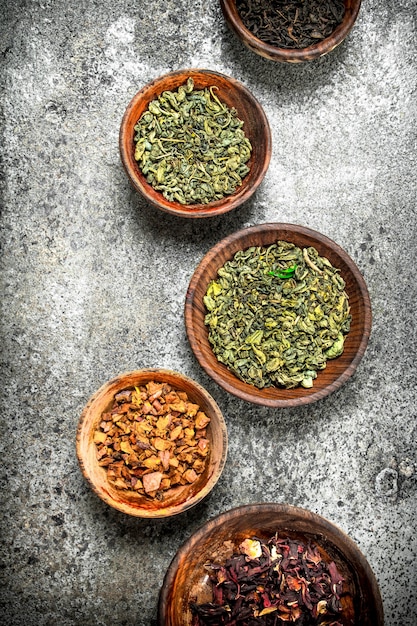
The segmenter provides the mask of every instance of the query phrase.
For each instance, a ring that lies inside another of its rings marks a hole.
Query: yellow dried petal
[[[150,456],[142,461],[141,465],[149,469],[156,469],[161,463],[161,459],[155,456]]]
[[[186,412],[187,406],[185,402],[181,400],[177,401],[179,402],[172,403],[168,405],[169,410],[174,411],[181,413],[185,413]]]
[[[163,478],[160,485],[160,489],[166,490],[170,488],[171,486],[171,480],[168,478]]]
[[[141,391],[136,386],[135,388],[135,392],[132,393],[132,397],[131,400],[132,404],[134,404],[139,407],[142,405],[143,401],[142,397],[141,396]]]
[[[131,447],[130,443],[127,441],[123,441],[120,443],[120,447],[121,451],[129,455],[134,453],[133,449]]]
[[[171,444],[167,441],[159,437],[155,437],[157,438],[152,439],[152,445],[158,450],[165,450],[170,448]]]
[[[206,427],[209,423],[210,419],[204,412],[200,411],[196,414],[195,425],[196,429],[202,429]]]
[[[260,542],[258,540],[246,539],[239,546],[242,553],[253,559],[260,558],[262,555],[262,550]]]
[[[327,601],[325,600],[320,600],[317,604],[317,613],[319,614],[323,614],[327,613]]]
[[[104,440],[105,442],[107,438],[107,434],[101,431],[95,431],[94,434],[94,443],[104,443]]]
[[[190,417],[194,417],[197,413],[199,410],[199,405],[189,402],[188,404],[187,402],[187,407],[186,412]]]
[[[146,388],[149,395],[150,396],[163,389],[163,387],[164,383],[157,383],[153,381],[151,381],[146,384]]]
[[[181,474],[179,471],[175,471],[170,477],[171,483],[171,485],[174,485],[180,483],[181,478]]]
[[[149,446],[149,438],[144,435],[137,435],[136,440],[141,443]]]
[[[166,430],[169,426],[172,420],[172,416],[170,415],[166,415],[168,416],[159,417],[156,424],[156,429],[162,432]]]
[[[148,433],[152,431],[152,425],[146,420],[144,420],[139,422],[135,422],[135,429],[136,431],[139,435]]]
[[[194,461],[192,468],[198,473],[202,473],[203,469],[204,469],[205,463],[202,459],[196,459],[198,460]]]
[[[183,430],[181,425],[177,425],[171,432],[170,434],[170,438],[173,442],[175,440],[181,435],[182,431]]]

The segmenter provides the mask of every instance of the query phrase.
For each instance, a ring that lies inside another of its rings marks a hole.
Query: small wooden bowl
[[[228,25],[231,29],[242,41],[248,48],[257,54],[274,61],[293,63],[299,63],[316,59],[330,52],[340,44],[346,37],[352,28],[357,18],[362,0],[345,0],[345,13],[343,21],[333,32],[330,36],[311,46],[301,49],[293,49],[279,48],[268,44],[259,39],[250,32],[244,25],[236,7],[236,0],[220,0],[221,7],[225,18]]]
[[[225,213],[237,208],[249,199],[261,183],[268,168],[271,156],[271,134],[269,124],[261,105],[245,86],[234,79],[213,71],[201,69],[184,69],[163,76],[154,80],[142,88],[133,98],[127,108],[122,120],[119,137],[119,145],[122,162],[127,174],[136,190],[152,205],[168,213],[183,217],[196,218],[205,218]],[[174,90],[185,83],[190,76],[194,80],[194,89],[202,89],[214,85],[218,87],[216,94],[222,102],[230,108],[234,107],[244,124],[243,129],[252,146],[251,157],[247,164],[250,171],[243,180],[242,184],[234,193],[219,200],[204,204],[182,205],[181,203],[168,201],[160,192],[153,189],[142,173],[134,157],[135,148],[134,139],[134,127],[142,114],[148,107],[149,103],[165,90]]]
[[[187,291],[185,305],[185,322],[188,339],[196,357],[203,369],[222,387],[230,393],[246,401],[270,407],[292,407],[311,403],[321,399],[342,386],[355,371],[366,349],[370,334],[372,321],[371,306],[368,291],[363,278],[352,259],[334,242],[320,233],[298,225],[278,223],[258,225],[238,231],[222,240],[207,253],[194,272]],[[218,269],[238,251],[254,246],[266,246],[279,240],[291,242],[300,247],[314,246],[320,255],[327,257],[334,267],[340,269],[341,275],[346,283],[345,289],[349,297],[352,319],[350,331],[345,340],[344,352],[340,357],[328,361],[326,369],[319,371],[312,388],[298,387],[294,389],[271,387],[261,389],[240,380],[224,365],[218,361],[208,340],[208,330],[204,323],[206,312],[203,299],[210,281],[216,278]]]
[[[215,553],[221,559],[225,541],[232,541],[236,548],[245,539],[254,536],[265,540],[277,533],[284,538],[288,537],[303,542],[310,540],[318,546],[324,560],[328,562],[333,560],[344,579],[344,589],[342,597],[342,624],[352,626],[383,626],[383,610],[381,597],[376,579],[367,561],[354,542],[341,530],[321,516],[303,509],[283,504],[264,503],[242,506],[223,513],[204,524],[181,546],[167,570],[159,596],[158,611],[158,626],[191,626],[192,618],[189,606],[190,601],[198,603],[211,601],[211,589],[204,563],[212,561]]]
[[[123,374],[104,384],[89,400],[83,411],[79,422],[76,439],[76,451],[82,473],[93,490],[102,500],[117,510],[130,515],[145,518],[163,518],[176,515],[189,509],[201,501],[213,489],[221,474],[226,460],[227,450],[227,430],[221,411],[214,400],[205,389],[196,382],[181,374],[170,370],[149,368]],[[175,389],[186,392],[190,400],[201,408],[211,420],[207,430],[211,451],[204,471],[195,483],[171,489],[163,501],[148,498],[136,493],[116,489],[109,484],[106,474],[106,469],[98,465],[96,454],[96,446],[93,440],[94,433],[101,419],[101,415],[111,406],[115,394],[124,389],[144,385],[149,381],[166,382]]]

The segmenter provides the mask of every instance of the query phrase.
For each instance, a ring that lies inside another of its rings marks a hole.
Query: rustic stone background
[[[207,519],[233,506],[260,501],[284,502],[312,509],[336,523],[357,542],[378,578],[388,626],[416,626],[416,398],[416,179],[416,1],[364,0],[357,23],[346,41],[328,56],[301,67],[276,64],[250,53],[227,28],[217,1],[183,0],[136,2],[129,0],[2,0],[0,21],[2,146],[1,297],[2,310],[1,539],[2,577],[0,623],[9,626],[155,626],[158,593],[168,564],[181,543]],[[367,282],[373,306],[373,330],[368,349],[354,377],[339,391],[312,406],[290,410],[271,410],[242,402],[224,392],[200,369],[186,340],[183,318],[184,297],[190,277],[201,258],[219,239],[245,226],[270,221],[294,222],[313,228],[335,240],[353,257]],[[144,366],[163,366],[178,370],[201,382],[219,403],[228,424],[230,444],[226,469],[214,491],[201,505],[172,521],[152,522],[129,518],[109,508],[92,493],[80,473],[75,454],[75,432],[80,413],[88,398],[102,383],[119,373]],[[273,157],[263,185],[246,207],[222,217],[205,220],[184,220],[154,211],[133,191],[122,168],[118,151],[118,132],[123,111],[137,90],[156,76],[184,67],[207,67],[235,77],[252,90],[267,112],[273,135]]]

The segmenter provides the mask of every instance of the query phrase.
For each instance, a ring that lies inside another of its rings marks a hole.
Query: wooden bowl
[[[363,278],[352,259],[333,241],[321,234],[305,227],[290,224],[270,223],[253,226],[236,232],[222,240],[207,253],[194,272],[187,291],[185,305],[185,322],[187,335],[192,349],[201,366],[220,386],[230,393],[246,401],[270,407],[292,407],[311,403],[321,399],[342,386],[354,373],[365,351],[370,334],[372,318],[369,294]],[[204,323],[206,312],[203,299],[210,281],[216,278],[217,270],[239,250],[244,250],[252,246],[262,246],[274,243],[278,240],[289,241],[300,247],[314,246],[320,255],[327,257],[334,267],[338,268],[346,284],[345,289],[349,297],[352,319],[350,331],[345,340],[344,352],[340,357],[328,361],[326,369],[319,371],[312,388],[298,387],[294,389],[271,387],[259,389],[238,379],[227,367],[218,361],[208,340],[208,330]]]
[[[254,536],[265,540],[277,533],[284,538],[288,537],[303,542],[310,540],[317,545],[325,562],[334,561],[338,570],[344,579],[342,601],[342,622],[344,626],[383,626],[383,613],[382,602],[377,582],[369,564],[354,542],[341,530],[321,516],[303,509],[283,504],[264,503],[242,506],[225,512],[207,522],[199,529],[181,546],[167,570],[159,596],[158,611],[158,626],[191,626],[191,612],[189,606],[190,601],[199,603],[211,601],[211,589],[204,563],[212,561],[216,552],[219,560],[225,550],[224,541],[232,541],[235,548],[245,539]]]
[[[223,416],[215,401],[202,386],[184,375],[170,370],[149,368],[125,373],[104,384],[89,400],[83,411],[79,422],[76,439],[76,451],[82,473],[93,490],[102,500],[117,510],[130,515],[145,518],[163,518],[179,514],[189,509],[198,503],[213,489],[221,474],[226,460],[227,450],[227,431]],[[143,385],[150,381],[165,382],[177,390],[186,392],[190,401],[198,405],[211,420],[207,430],[207,437],[210,443],[210,452],[204,471],[194,483],[168,490],[163,501],[146,497],[136,493],[115,489],[107,480],[106,469],[98,465],[96,454],[96,446],[93,440],[95,430],[100,422],[102,413],[108,410],[112,403],[115,394],[127,388]]]
[[[342,23],[335,29],[331,35],[315,44],[302,49],[293,49],[279,48],[268,44],[259,39],[250,32],[244,25],[236,7],[236,0],[220,0],[221,7],[225,18],[228,25],[231,29],[242,41],[248,48],[259,55],[274,61],[294,63],[299,63],[316,59],[330,52],[340,44],[346,37],[352,28],[358,15],[361,3],[361,0],[345,0],[345,14]]]
[[[235,209],[248,200],[256,190],[262,181],[268,168],[271,156],[271,134],[269,124],[261,105],[245,86],[234,79],[213,71],[201,69],[185,69],[170,73],[154,80],[142,88],[131,100],[122,119],[119,138],[119,145],[122,163],[134,187],[151,205],[164,211],[181,217],[200,218],[215,216]],[[167,200],[160,192],[153,189],[142,173],[134,157],[135,148],[134,141],[134,127],[142,114],[148,107],[149,103],[165,90],[174,90],[185,83],[190,76],[194,79],[194,89],[202,89],[214,85],[219,88],[216,94],[220,100],[230,108],[234,107],[244,124],[243,129],[252,146],[251,157],[247,164],[250,170],[234,193],[219,200],[204,204],[193,204],[185,205]]]

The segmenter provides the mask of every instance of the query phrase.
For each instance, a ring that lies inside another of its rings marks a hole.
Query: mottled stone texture
[[[287,67],[261,58],[246,49],[226,27],[217,0],[155,0],[148,2],[125,0],[2,0],[1,9],[2,164],[1,279],[2,330],[1,519],[2,573],[0,623],[9,626],[155,626],[158,593],[167,567],[180,544],[207,519],[233,506],[260,501],[286,502],[314,510],[337,524],[357,542],[378,578],[384,602],[387,626],[416,626],[416,581],[416,280],[416,10],[415,0],[364,0],[357,24],[346,41],[328,56],[307,65]],[[183,308],[187,284],[198,261],[222,237],[244,226],[272,220],[306,225],[332,238],[350,254],[365,277],[373,305],[373,330],[369,347],[354,377],[339,391],[312,406],[290,410],[270,410],[232,398],[205,375],[192,354],[184,331]],[[118,373],[144,366],[163,366],[179,370],[201,382],[217,400],[229,425],[230,449],[224,474],[212,494],[194,509],[170,521],[152,522],[129,518],[109,508],[91,492],[80,473],[75,454],[75,431],[82,407],[97,387]],[[236,77],[252,90],[264,107],[272,128],[273,156],[264,183],[246,207],[227,215],[203,221],[178,219],[151,209],[132,189],[122,168],[118,151],[118,131],[123,112],[135,92],[152,78],[182,67],[206,67]]]

